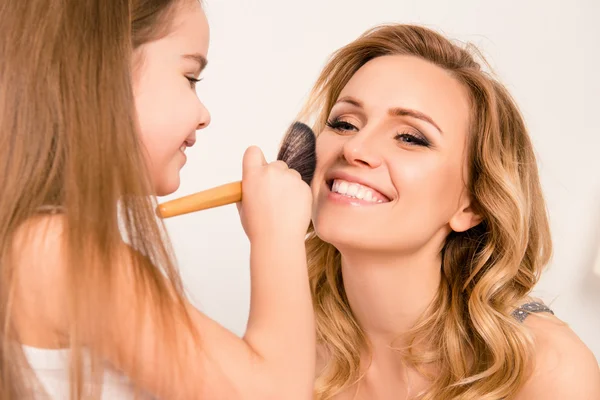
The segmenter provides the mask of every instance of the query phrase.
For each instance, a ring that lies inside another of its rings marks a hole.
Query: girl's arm
[[[90,335],[91,341],[88,345],[128,376],[136,376],[140,386],[158,397],[168,399],[312,399],[315,358],[315,331],[308,280],[304,239],[310,216],[310,190],[297,174],[279,162],[267,166],[258,149],[249,149],[244,159],[242,221],[251,243],[251,307],[247,330],[243,338],[238,337],[196,309],[189,303],[184,303],[191,317],[191,324],[181,323],[174,327],[161,326],[159,314],[161,299],[147,297],[139,301],[135,275],[131,262],[132,257],[142,257],[124,244],[121,250],[120,273],[113,289],[118,299],[112,310],[104,310],[105,315],[112,315],[112,324],[106,324],[101,335]],[[33,235],[17,237],[15,259],[19,271],[21,293],[19,307],[43,318],[49,331],[67,333],[71,326],[64,312],[68,305],[64,297],[66,277],[63,230],[66,222],[61,215],[39,217],[28,225]],[[174,329],[177,347],[163,342],[164,329]],[[114,338],[109,347],[92,342],[97,337]]]

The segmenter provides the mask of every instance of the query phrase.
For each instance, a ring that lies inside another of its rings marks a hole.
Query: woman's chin
[[[342,226],[334,223],[323,223],[321,224],[315,224],[315,232],[320,239],[325,242],[330,244],[339,249],[342,248],[354,248],[363,247],[365,243],[365,239],[364,235],[359,234],[346,226]]]

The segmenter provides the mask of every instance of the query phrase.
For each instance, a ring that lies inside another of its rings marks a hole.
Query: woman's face
[[[313,181],[314,208],[313,221],[317,234],[324,240],[341,249],[345,247],[370,251],[397,253],[415,252],[427,245],[441,246],[450,230],[463,231],[475,225],[478,220],[470,208],[470,201],[466,188],[466,144],[470,121],[471,106],[466,88],[447,71],[418,57],[397,55],[375,58],[358,70],[341,92],[329,115],[327,126],[317,137],[317,167]]]

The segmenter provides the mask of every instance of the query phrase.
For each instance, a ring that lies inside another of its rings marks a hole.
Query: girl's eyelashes
[[[196,88],[196,84],[202,80],[203,79],[198,79],[192,76],[186,76],[186,78],[189,82],[191,88],[194,89]]]

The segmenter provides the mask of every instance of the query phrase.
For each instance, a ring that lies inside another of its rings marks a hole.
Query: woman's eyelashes
[[[400,132],[395,135],[394,139],[400,142],[409,145],[427,147],[431,146],[430,142],[422,135],[409,132]]]
[[[327,120],[326,125],[326,126],[335,131],[341,133],[343,133],[347,131],[355,131],[353,132],[359,131],[357,127],[351,123],[343,120],[339,117],[334,117],[336,118],[329,119]]]
[[[431,143],[427,139],[422,133],[414,128],[409,129],[405,129],[394,136],[394,140],[402,144],[413,146],[431,147]],[[327,120],[326,125],[329,128],[339,133],[358,132],[359,128],[350,122],[345,120],[341,117],[335,117]]]

